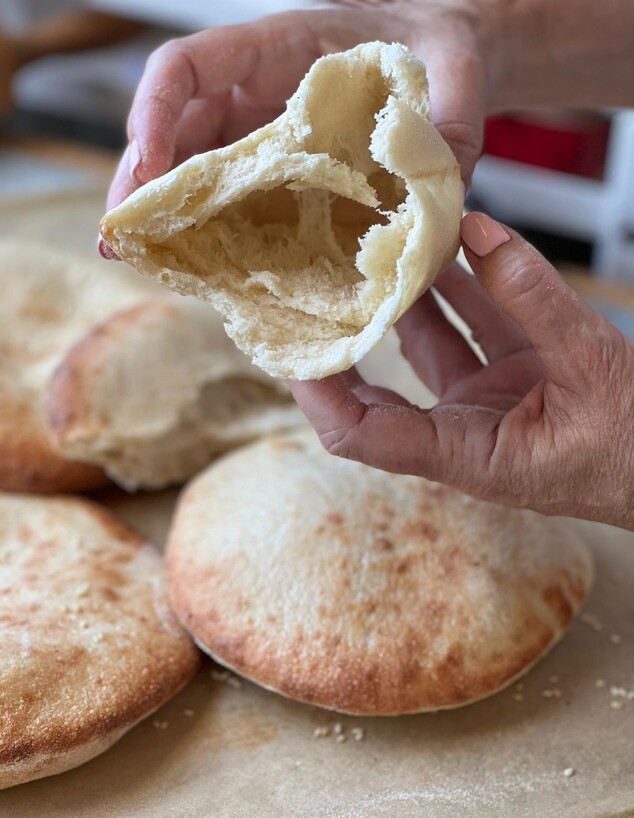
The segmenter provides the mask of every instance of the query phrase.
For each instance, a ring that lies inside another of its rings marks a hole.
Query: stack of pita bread
[[[459,706],[490,695],[524,672],[560,638],[582,603],[593,578],[588,550],[559,522],[482,503],[421,479],[384,473],[326,455],[277,377],[314,378],[347,368],[369,351],[455,254],[462,202],[455,159],[431,123],[424,69],[405,48],[375,43],[317,61],[279,119],[231,147],[197,157],[140,191],[105,218],[102,230],[118,254],[155,282],[127,268],[32,244],[0,243],[0,738],[0,788],[61,772],[95,757],[184,686],[199,667],[198,645],[223,665],[282,695],[352,714],[393,715]],[[105,509],[87,499],[40,495],[94,490],[110,484],[152,490],[197,476],[182,495],[169,539],[166,586],[161,556]]]

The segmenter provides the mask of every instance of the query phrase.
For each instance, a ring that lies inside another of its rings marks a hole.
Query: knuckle
[[[184,49],[184,42],[185,38],[173,38],[162,44],[150,54],[147,62],[148,66],[153,66],[157,63],[176,58]]]
[[[319,438],[322,445],[330,454],[346,459],[361,460],[361,453],[359,443],[361,436],[361,429],[367,410],[367,405],[360,404],[357,418],[338,427],[329,429],[328,431],[319,433]]]
[[[524,252],[513,250],[503,256],[502,267],[497,278],[497,299],[501,307],[507,307],[544,291],[548,288],[547,282],[549,277],[550,267],[548,263],[535,254],[527,256]]]
[[[479,127],[472,123],[455,121],[453,122],[441,122],[437,124],[437,128],[443,137],[454,149],[459,148],[462,152],[472,154],[477,157],[480,153],[482,148],[482,133]]]

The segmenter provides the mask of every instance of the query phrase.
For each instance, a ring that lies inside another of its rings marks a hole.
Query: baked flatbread
[[[431,122],[425,68],[404,46],[370,43],[346,52],[323,57],[314,64],[279,119],[231,146],[194,157],[161,179],[148,184],[104,217],[101,227],[104,238],[117,254],[138,270],[175,289],[211,302],[225,316],[228,335],[263,369],[274,376],[300,379],[319,378],[349,367],[363,357],[456,255],[462,204],[459,169],[452,153]]]
[[[53,250],[39,244],[0,240],[0,489],[39,492],[84,490],[105,484],[107,480],[100,468],[66,461],[51,445],[42,407],[43,393],[52,373],[71,346],[91,328],[117,310],[161,293],[161,288],[141,278],[127,267],[110,265],[100,260]]]
[[[130,488],[156,488],[186,480],[207,465],[217,454],[271,432],[307,423],[283,382],[276,382],[251,364],[227,337],[220,317],[211,307],[196,300],[173,297],[170,301],[146,302],[114,315],[75,345],[59,366],[48,390],[47,413],[57,447],[68,458],[101,465],[113,480]]]
[[[311,430],[265,440],[228,455],[209,468],[187,488],[179,504],[168,547],[168,587],[174,611],[202,649],[225,666],[262,685],[294,699],[353,714],[391,715],[457,707],[489,696],[526,672],[562,635],[580,607],[591,584],[593,571],[589,550],[563,521],[472,499],[455,490],[414,477],[386,473],[326,454]]]
[[[171,614],[164,589],[161,559],[156,551],[102,508],[79,499],[45,499],[22,495],[0,494],[0,787],[7,787],[68,770],[102,753],[134,725],[174,695],[196,672],[200,655]]]

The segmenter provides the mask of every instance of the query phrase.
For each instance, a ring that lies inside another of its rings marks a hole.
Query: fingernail
[[[488,255],[512,238],[499,223],[483,213],[470,213],[462,221],[460,230],[462,239],[467,248],[481,258]]]
[[[140,171],[143,159],[140,148],[137,141],[133,140],[130,144],[129,149],[129,159],[130,175],[138,179],[138,172]]]
[[[118,260],[118,257],[101,236],[99,236],[98,243],[98,250],[100,254],[104,259],[111,260]]]

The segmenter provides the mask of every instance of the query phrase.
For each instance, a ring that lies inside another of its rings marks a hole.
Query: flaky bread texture
[[[162,288],[141,278],[126,266],[113,266],[99,259],[52,249],[36,242],[4,240],[0,240],[0,488],[5,490],[42,492],[79,491],[107,484],[108,480],[100,468],[67,460],[51,442],[44,414],[44,394],[53,372],[72,346],[96,325],[118,310],[151,298],[162,297]]]
[[[210,301],[225,317],[227,332],[257,365],[273,376],[300,379],[318,378],[346,369],[363,357],[456,255],[462,204],[459,170],[452,153],[431,122],[425,68],[403,45],[376,42],[321,58],[313,66],[277,120],[230,146],[194,157],[162,178],[144,186],[102,219],[101,233],[117,254],[141,272],[179,291]]]
[[[0,789],[65,771],[105,751],[128,730],[177,693],[196,672],[200,655],[170,612],[164,587],[162,559],[154,549],[98,505],[71,498],[48,498],[0,493],[0,750]]]
[[[152,489],[184,481],[205,467],[215,455],[269,433],[307,423],[284,384],[273,380],[251,364],[226,336],[220,316],[208,305],[191,298],[176,298],[165,301],[149,301],[118,313],[75,345],[55,372],[47,396],[47,417],[57,446],[66,457],[102,466],[112,479],[126,487]]]
[[[453,489],[412,476],[390,474],[326,454],[312,429],[264,440],[223,457],[190,484],[179,503],[168,546],[168,587],[173,609],[200,647],[225,666],[266,687],[294,699],[353,714],[392,715],[455,707],[487,697],[525,673],[564,633],[592,585],[593,567],[590,552],[565,522],[469,498]]]

